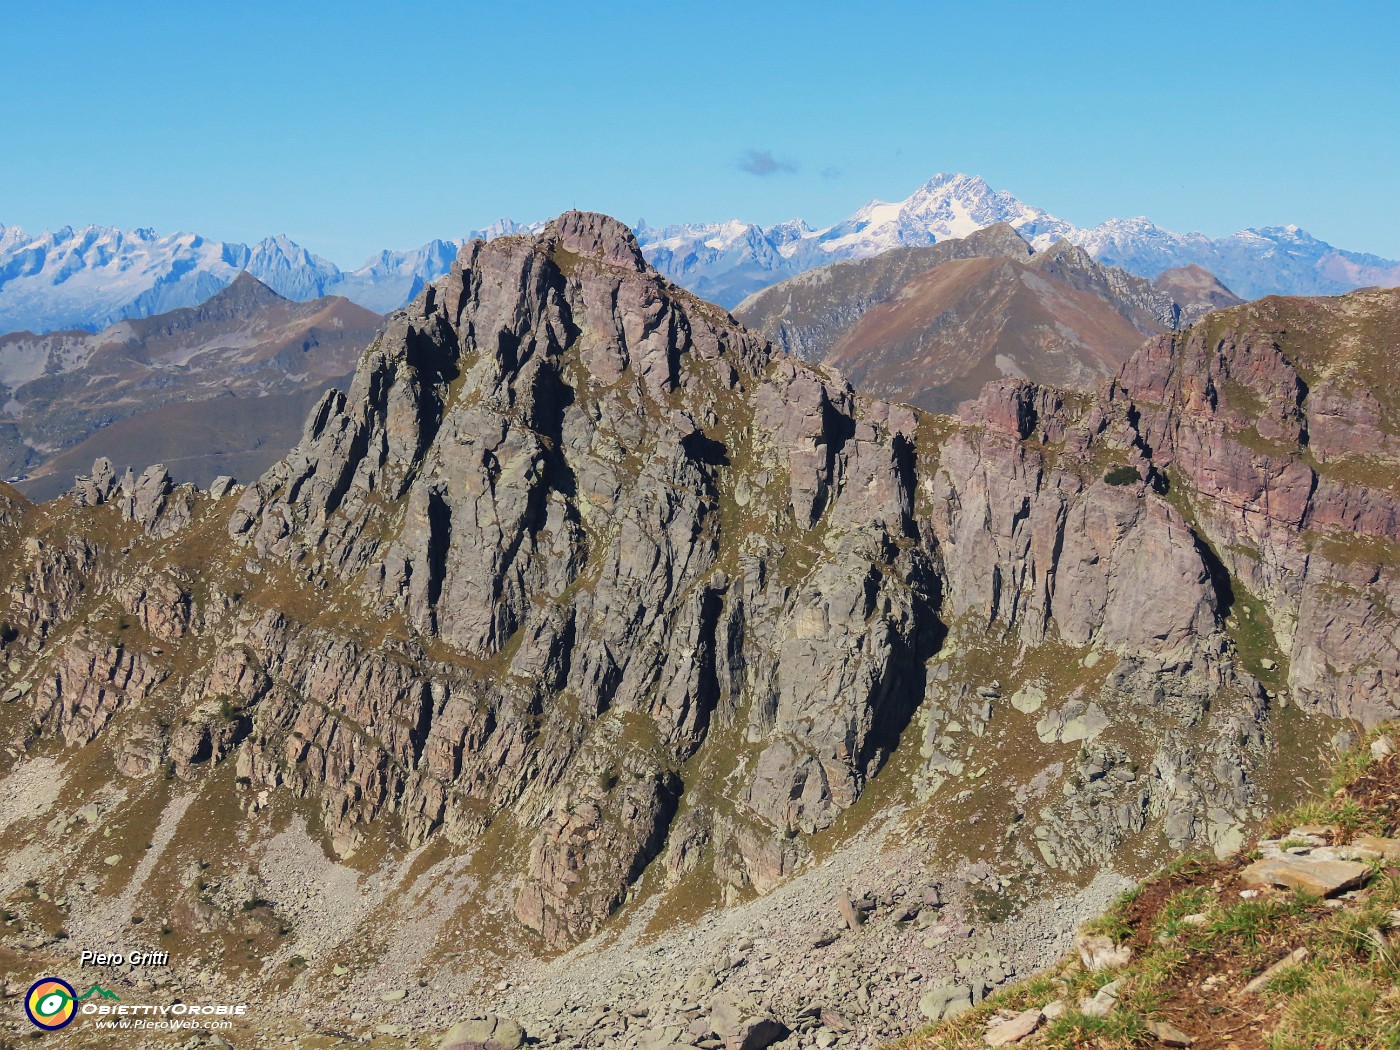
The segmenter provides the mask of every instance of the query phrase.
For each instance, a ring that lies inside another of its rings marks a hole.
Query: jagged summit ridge
[[[915,551],[899,552],[893,538],[910,538],[913,492],[902,468],[914,416],[883,407],[860,425],[851,393],[781,360],[719,310],[674,289],[643,262],[631,231],[604,216],[569,212],[534,236],[468,244],[451,272],[391,319],[382,340],[367,352],[347,395],[331,394],[311,417],[301,446],[243,494],[229,532],[264,556],[296,562],[311,553],[382,611],[478,660],[501,660],[512,640],[521,643],[498,678],[456,683],[462,705],[488,704],[503,732],[519,732],[516,704],[543,711],[544,761],[564,771],[561,782],[533,783],[522,766],[492,790],[497,805],[523,794],[537,837],[517,911],[552,941],[568,940],[595,924],[665,840],[679,797],[678,766],[701,747],[712,726],[741,726],[756,746],[756,780],[740,795],[740,818],[693,829],[729,841],[744,859],[723,878],[765,886],[793,865],[800,850],[768,841],[753,826],[825,827],[858,796],[920,692],[916,660],[930,630],[913,607],[930,571]],[[839,522],[839,556],[819,559],[815,581],[791,594],[770,584],[773,558],[824,519]],[[742,629],[789,637],[795,623],[815,616],[830,624],[819,641],[799,634],[757,663],[732,651]],[[622,866],[590,895],[571,894],[560,875],[597,836],[589,863]],[[620,763],[631,771],[620,798],[587,786],[597,763]],[[616,717],[642,717],[643,740],[618,752]],[[724,528],[718,508],[731,490],[754,526]],[[440,795],[421,819],[458,828]],[[762,704],[743,700],[750,674],[766,682]],[[868,589],[875,564],[905,582]],[[569,815],[580,793],[595,800],[590,815]],[[459,714],[429,728],[425,752]],[[634,815],[616,823],[603,817],[617,805]],[[560,693],[578,698],[572,715],[554,699]],[[749,467],[732,469],[750,441]]]
[[[422,284],[444,274],[464,241],[434,240],[412,251],[382,251],[354,270],[343,270],[281,234],[250,245],[209,239],[193,233],[160,234],[149,228],[125,231],[112,227],[63,228],[33,236],[16,226],[0,227],[0,332],[81,329],[94,332],[123,319],[141,318],[202,303],[246,269],[281,295],[299,302],[337,293],[381,314],[404,304]],[[504,220],[479,233],[490,237],[519,231],[519,225]]]
[[[260,550],[286,551],[293,542],[330,543],[355,565],[367,560],[355,534],[295,536],[297,524],[326,521],[348,497],[375,492],[414,504],[406,546],[388,551],[381,596],[407,601],[415,624],[483,656],[497,650],[519,623],[525,586],[518,577],[495,601],[489,593],[500,570],[524,574],[544,534],[528,527],[540,500],[559,503],[558,518],[546,530],[568,569],[580,558],[578,518],[585,506],[566,514],[557,485],[572,470],[561,461],[568,442],[565,407],[579,395],[562,381],[566,350],[600,386],[627,381],[639,401],[662,402],[679,390],[708,382],[731,386],[767,363],[768,351],[724,315],[694,300],[688,307],[668,297],[666,282],[645,264],[631,230],[607,216],[572,211],[547,225],[542,233],[467,244],[450,274],[426,289],[411,306],[392,317],[384,336],[362,361],[348,395],[330,394],[311,418],[303,445],[245,495],[232,531],[251,531]],[[460,492],[464,470],[476,476],[465,488],[487,498],[463,517],[461,509],[449,520],[468,523],[469,540],[459,559],[450,545],[434,563],[443,576],[426,579],[414,556],[446,539],[440,481]],[[672,456],[684,454],[677,442],[700,437],[698,422],[683,411],[661,429]],[[470,464],[459,462],[454,450],[462,444],[481,448]],[[635,442],[648,430],[639,419],[624,431]],[[470,526],[486,529],[492,542],[480,545]],[[609,463],[603,468],[614,490],[621,480]],[[709,374],[684,367],[698,361]]]

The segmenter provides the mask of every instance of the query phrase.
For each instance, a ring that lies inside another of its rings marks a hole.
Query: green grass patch
[[[1386,815],[1367,809],[1351,797],[1333,798],[1302,804],[1286,823],[1292,826],[1307,824],[1337,825],[1345,837],[1364,832],[1384,835],[1388,822]]]
[[[1280,922],[1300,916],[1316,904],[1316,898],[1297,891],[1285,897],[1265,896],[1240,901],[1220,909],[1211,915],[1205,926],[1199,928],[1199,938],[1207,942],[1220,938],[1228,938],[1233,945],[1248,952],[1259,948],[1275,930]]]
[[[1269,1043],[1271,1050],[1314,1050],[1320,1046],[1334,1050],[1367,1050],[1400,1048],[1400,1001],[1394,987],[1384,989],[1366,975],[1342,972],[1327,974],[1311,987],[1296,994],[1285,1008]]]
[[[1107,936],[1116,943],[1122,943],[1131,937],[1133,930],[1128,918],[1128,911],[1141,895],[1144,887],[1140,885],[1131,888],[1118,896],[1105,914],[1085,925],[1084,933]]]
[[[1137,484],[1142,481],[1142,476],[1135,467],[1123,465],[1114,467],[1104,475],[1104,481],[1108,484],[1114,486],[1125,486]]]
[[[1206,887],[1198,886],[1183,890],[1169,898],[1158,913],[1154,922],[1153,931],[1159,937],[1174,938],[1186,932],[1200,928],[1198,924],[1189,924],[1183,921],[1188,916],[1206,914],[1216,905],[1216,892]]]
[[[1045,1028],[1040,1045],[1055,1050],[1073,1050],[1088,1046],[1100,1047],[1106,1050],[1123,1050],[1140,1045],[1149,1039],[1145,1018],[1127,1010],[1119,1009],[1102,1018],[1089,1017],[1077,1011],[1070,1011]]]

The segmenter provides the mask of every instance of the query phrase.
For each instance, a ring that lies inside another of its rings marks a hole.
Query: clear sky
[[[870,199],[900,200],[937,171],[967,171],[1079,225],[1144,213],[1165,227],[1222,235],[1247,226],[1295,223],[1340,246],[1400,258],[1400,72],[1400,3],[1386,2],[971,2],[579,2],[407,3],[303,0],[151,3],[0,0],[0,222],[32,229],[92,223],[191,231],[242,242],[281,232],[342,265],[356,265],[374,250],[458,235],[503,216],[533,221],[575,205],[657,224],[736,217],[766,223],[799,215],[818,225],[835,221]]]

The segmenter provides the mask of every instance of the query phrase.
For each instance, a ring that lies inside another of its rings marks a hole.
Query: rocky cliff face
[[[1270,631],[1284,657],[1281,667],[1266,668],[1287,685],[1300,704],[1370,725],[1400,713],[1396,690],[1400,665],[1396,542],[1400,537],[1400,489],[1395,481],[1400,460],[1400,407],[1386,377],[1395,346],[1400,343],[1400,298],[1395,291],[1365,290],[1333,299],[1267,299],[1215,315],[1185,333],[1147,345],[1124,369],[1120,387],[1143,412],[1142,432],[1156,460],[1195,510],[1202,533],[1239,588],[1264,600],[1272,617]]]
[[[207,842],[227,834],[226,859],[152,853],[172,871],[167,886],[129,875],[179,933],[208,928],[221,913],[231,933],[256,939],[260,880],[274,880],[292,827],[319,838],[336,860],[396,881],[400,899],[300,934],[329,982],[334,950],[381,956],[394,923],[412,923],[415,968],[450,967],[452,946],[524,954],[569,946],[601,929],[620,909],[663,925],[699,901],[741,903],[815,869],[824,852],[870,821],[901,821],[932,871],[966,871],[971,885],[1059,885],[1155,845],[1237,844],[1279,766],[1281,702],[1343,715],[1394,702],[1392,654],[1361,642],[1378,613],[1336,588],[1345,559],[1332,555],[1329,589],[1290,576],[1307,529],[1358,533],[1393,560],[1395,509],[1379,489],[1343,486],[1325,507],[1309,483],[1287,504],[1271,496],[1316,456],[1340,456],[1356,427],[1389,442],[1383,392],[1370,413],[1348,410],[1356,388],[1309,379],[1310,444],[1277,345],[1192,331],[1153,345],[1098,397],[1001,380],[949,418],[864,397],[819,367],[797,362],[653,272],[625,227],[600,215],[567,213],[539,234],[474,243],[366,350],[349,390],[322,398],[294,451],[248,488],[199,493],[157,469],[120,481],[101,463],[62,508],[4,503],[6,655],[13,684],[0,711],[8,777],[62,759],[72,779],[176,822],[197,797]],[[1266,455],[1220,441],[1224,368],[1249,379]],[[1271,495],[1257,511],[1216,514],[1205,501],[1253,486]],[[1328,638],[1352,638],[1345,667],[1331,661]],[[77,864],[73,897],[100,892]],[[1268,620],[1289,627],[1272,643],[1253,629]],[[1226,552],[1251,539],[1257,562]]]
[[[753,771],[736,785],[737,820],[780,832],[824,828],[861,793],[920,697],[935,581],[912,528],[911,413],[861,406],[849,391],[781,361],[716,309],[673,291],[647,269],[625,229],[592,216],[564,217],[544,236],[479,244],[371,350],[349,393],[324,400],[298,449],[238,501],[229,533],[266,559],[313,564],[312,575],[347,587],[378,616],[399,617],[414,636],[437,640],[491,672],[440,687],[441,697],[409,702],[423,717],[418,748],[401,753],[417,834],[460,826],[481,782],[487,806],[517,805],[533,839],[518,914],[558,943],[591,930],[663,844],[681,792],[680,769],[715,731],[737,731],[749,747]],[[582,859],[591,854],[615,869],[598,887]],[[741,885],[767,860],[742,851]]]

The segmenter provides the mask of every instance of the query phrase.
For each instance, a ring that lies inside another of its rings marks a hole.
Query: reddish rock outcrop
[[[1153,458],[1192,503],[1205,541],[1243,589],[1265,601],[1280,650],[1288,656],[1288,686],[1301,704],[1337,716],[1373,723],[1400,713],[1400,579],[1396,556],[1400,532],[1400,411],[1387,379],[1400,335],[1400,295],[1393,290],[1365,290],[1332,299],[1269,299],[1212,315],[1189,331],[1150,343],[1125,366],[1118,384],[1142,416],[1141,430]]]

